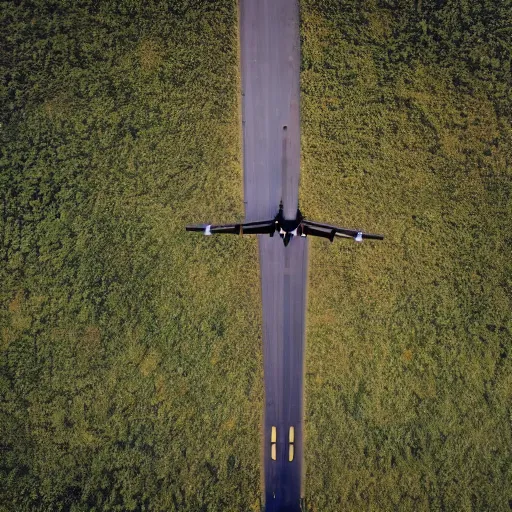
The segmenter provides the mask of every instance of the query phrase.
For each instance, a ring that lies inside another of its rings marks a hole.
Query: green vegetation
[[[259,510],[260,480],[259,426],[263,403],[260,303],[255,239],[185,237],[182,225],[201,218],[217,221],[243,217],[238,103],[237,12],[234,0],[198,1],[51,2],[42,1],[1,3],[0,170],[1,215],[0,220],[0,436],[0,511],[45,510],[96,511],[135,510],[238,511]],[[308,217],[385,233],[385,242],[359,245],[312,240],[308,322],[306,393],[306,491],[309,510],[509,510],[512,497],[511,245],[512,241],[510,1],[301,1],[303,70],[301,208]]]
[[[0,510],[102,511],[155,510],[219,511],[259,510],[259,429],[263,388],[258,277],[256,240],[189,237],[182,230],[187,221],[205,219],[219,221],[243,216],[237,89],[238,84],[237,15],[234,2],[183,2],[3,2],[1,8],[2,87],[1,134],[1,287],[0,420],[2,451],[0,467]],[[236,270],[225,273],[228,262]],[[248,285],[239,281],[242,270]]]
[[[302,142],[303,158],[301,200],[303,211],[311,217],[385,233],[385,242],[357,246],[312,240],[306,362],[306,491],[309,511],[372,510],[509,510],[512,505],[512,365],[511,361],[512,305],[512,212],[511,53],[510,2],[330,1],[302,1]]]

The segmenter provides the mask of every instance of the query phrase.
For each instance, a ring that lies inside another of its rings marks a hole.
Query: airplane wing
[[[326,238],[333,242],[335,234],[332,233],[332,230],[328,230],[324,228],[322,228],[311,226],[303,222],[302,231],[303,234],[309,236],[316,236]]]
[[[222,233],[231,234],[270,234],[275,232],[275,219],[265,221],[261,221],[246,223],[242,223],[222,225],[207,225],[203,224],[199,225],[192,225],[186,226],[186,231],[191,231],[202,232],[206,235]]]
[[[383,240],[384,236],[383,235],[367,233],[351,229],[338,227],[330,225],[307,220],[302,220],[303,229],[303,233],[307,235],[318,236],[330,239],[332,243],[335,237],[346,238],[351,238],[357,241],[361,241],[365,239]]]

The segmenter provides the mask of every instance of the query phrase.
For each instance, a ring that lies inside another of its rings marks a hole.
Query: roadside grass
[[[1,510],[227,510],[259,510],[259,429],[263,391],[259,291],[256,240],[222,238],[206,240],[183,232],[185,223],[226,220],[243,217],[238,106],[237,16],[234,2],[156,2],[4,3],[1,10],[2,64],[1,160],[0,183],[2,205],[1,226],[1,421],[2,455],[0,495]]]
[[[491,1],[463,5],[403,2],[302,2],[302,165],[300,198],[302,211],[311,218],[385,234],[385,241],[357,245],[311,241],[306,367],[306,493],[308,510],[321,512],[347,510],[509,510],[512,500],[512,445],[511,422],[512,389],[511,338],[512,245],[511,170],[512,141],[510,106],[510,54],[504,46],[506,11]]]

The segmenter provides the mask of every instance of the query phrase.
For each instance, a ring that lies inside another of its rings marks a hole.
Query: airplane
[[[326,238],[333,242],[336,237],[345,238],[351,238],[357,242],[361,242],[365,239],[383,240],[383,235],[366,233],[361,231],[339,227],[307,220],[297,208],[296,218],[292,220],[285,219],[283,213],[283,205],[281,201],[278,214],[272,220],[222,225],[192,225],[186,226],[186,231],[203,232],[205,236],[219,233],[236,234],[240,235],[247,234],[269,234],[272,238],[276,231],[282,239],[285,247],[289,244],[290,240],[295,236],[307,237],[308,236],[316,236]]]

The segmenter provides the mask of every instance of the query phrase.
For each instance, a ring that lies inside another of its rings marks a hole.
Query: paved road
[[[247,221],[269,219],[275,216],[282,198],[285,218],[296,218],[300,169],[299,81],[300,63],[299,16],[297,0],[239,0],[242,83],[242,111],[244,167],[244,191]],[[277,235],[272,238],[265,236],[259,236],[259,249],[263,311],[263,339],[265,386],[264,457],[265,495],[266,511],[299,511],[302,481],[303,441],[303,378],[308,250],[308,239],[293,239],[286,249]],[[290,425],[295,427],[295,456],[292,462],[288,461],[288,433]],[[272,461],[270,455],[270,435],[272,425],[277,427],[277,461]]]
[[[299,125],[300,49],[298,0],[239,0],[242,83],[242,106],[245,210],[248,221],[272,218],[277,213],[279,202],[283,198],[285,218],[295,218],[298,199],[298,187],[300,171],[300,129]]]
[[[261,237],[259,244],[263,309],[263,329],[265,389],[264,454],[265,493],[266,511],[299,511],[302,477],[303,441],[303,381],[305,310],[307,279],[308,251],[308,241],[303,238],[293,239],[285,249],[280,238]],[[288,459],[288,435],[290,425],[295,427],[295,456],[291,463]],[[270,434],[272,425],[277,427],[277,460],[273,461],[270,456]]]

